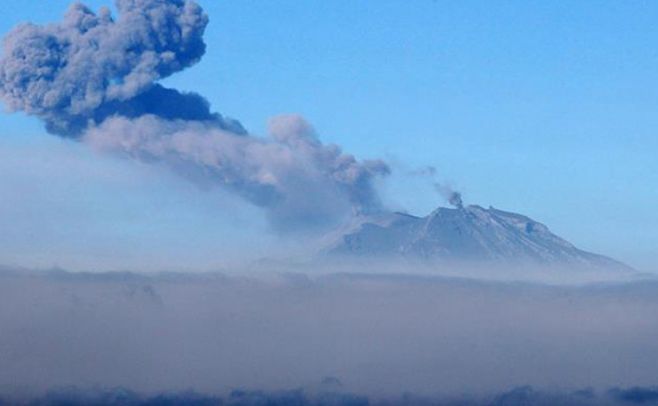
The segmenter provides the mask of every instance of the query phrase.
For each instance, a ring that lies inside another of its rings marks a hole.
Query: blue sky
[[[201,92],[219,112],[237,118],[253,132],[264,135],[267,118],[280,113],[302,113],[316,128],[324,141],[337,143],[361,158],[383,157],[392,162],[396,174],[382,187],[387,203],[421,215],[444,203],[427,182],[404,174],[429,164],[437,168],[439,178],[462,191],[467,202],[521,212],[547,224],[553,231],[581,247],[614,256],[640,268],[651,268],[658,249],[658,163],[655,156],[658,151],[658,31],[655,26],[658,4],[650,2],[430,1],[200,1],[212,20],[206,34],[208,51],[201,63],[165,81],[167,85]],[[2,227],[0,264],[105,268],[163,266],[204,268],[218,266],[235,251],[258,253],[271,243],[257,212],[218,191],[199,191],[179,180],[133,163],[119,162],[45,134],[37,120],[20,115],[3,115],[0,130],[0,194],[5,196],[0,217]],[[69,1],[26,1],[0,5],[0,31],[4,32],[25,19],[40,23],[59,20]],[[94,9],[108,2],[89,1]]]

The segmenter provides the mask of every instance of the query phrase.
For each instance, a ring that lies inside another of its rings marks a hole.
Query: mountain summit
[[[629,267],[613,259],[581,250],[551,232],[545,225],[525,216],[492,208],[486,209],[477,205],[465,206],[458,204],[456,208],[440,207],[427,216],[419,217],[401,213],[388,213],[359,218],[355,223],[340,232],[324,252],[332,257],[359,257],[367,259],[388,259],[399,258],[459,262],[496,262],[520,264],[534,264],[544,266],[575,266],[587,268],[630,269]]]

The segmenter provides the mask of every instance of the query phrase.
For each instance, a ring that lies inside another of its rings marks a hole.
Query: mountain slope
[[[466,207],[439,208],[426,217],[417,217],[400,213],[390,213],[362,218],[338,235],[324,252],[332,256],[355,256],[374,259],[384,259],[394,257],[428,260],[527,263],[551,266],[560,265],[575,265],[585,267],[630,269],[625,265],[610,258],[580,250],[570,243],[554,234],[544,225],[525,216],[492,208],[487,209],[474,205]]]

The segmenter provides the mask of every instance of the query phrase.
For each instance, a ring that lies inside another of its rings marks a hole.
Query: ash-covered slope
[[[426,217],[417,217],[400,213],[390,213],[363,218],[336,237],[324,252],[332,257],[355,256],[370,259],[389,259],[393,257],[427,260],[481,262],[496,262],[550,266],[570,265],[590,268],[631,269],[627,266],[607,257],[580,250],[570,243],[554,234],[544,225],[525,216],[492,208],[486,209],[476,205],[464,207],[460,205],[456,208],[439,208]]]

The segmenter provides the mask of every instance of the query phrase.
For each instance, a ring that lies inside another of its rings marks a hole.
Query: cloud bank
[[[376,180],[389,174],[389,166],[381,160],[360,161],[337,146],[321,144],[311,126],[298,115],[279,116],[271,120],[269,137],[263,138],[248,134],[239,122],[211,111],[208,101],[198,94],[181,92],[163,87],[158,81],[197,63],[206,51],[203,36],[209,18],[196,2],[189,0],[117,0],[118,18],[114,18],[108,9],[102,9],[96,14],[80,3],[73,3],[62,22],[43,26],[25,24],[17,27],[4,38],[4,50],[0,65],[0,97],[11,110],[24,112],[42,119],[50,133],[82,141],[96,148],[165,167],[203,185],[215,185],[233,191],[251,203],[265,209],[273,224],[281,231],[333,224],[354,214],[381,210],[381,203],[375,187]]]
[[[407,392],[432,399],[463,394],[474,397],[505,392],[514,387],[530,385],[543,394],[566,394],[589,387],[600,397],[611,388],[655,387],[658,374],[658,284],[654,281],[597,284],[582,286],[550,286],[528,283],[490,282],[452,278],[335,274],[311,277],[301,274],[266,274],[254,276],[176,274],[144,275],[119,273],[95,274],[14,272],[0,273],[0,358],[0,393],[44,393],[55,388],[77,387],[81,390],[121,387],[144,395],[190,391],[223,398],[234,389],[256,390],[268,393],[299,387],[311,392],[329,376],[341,384],[337,390],[378,399],[396,398]],[[649,396],[644,391],[622,395],[629,399]]]

